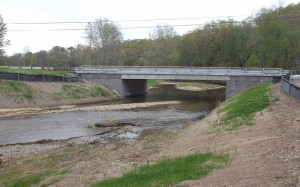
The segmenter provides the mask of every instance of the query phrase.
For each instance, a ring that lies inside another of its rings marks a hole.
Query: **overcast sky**
[[[199,0],[149,0],[147,1],[139,0],[59,0],[0,0],[0,13],[8,27],[8,33],[5,37],[11,41],[11,45],[5,49],[8,55],[11,55],[18,52],[22,53],[28,50],[35,52],[42,50],[48,50],[57,45],[65,47],[72,46],[79,44],[86,44],[84,31],[35,31],[39,30],[72,29],[85,29],[85,23],[67,24],[59,24],[55,25],[51,24],[46,25],[42,24],[31,25],[25,24],[11,24],[15,23],[59,22],[88,22],[100,17],[114,21],[121,28],[144,27],[152,27],[158,24],[181,25],[185,25],[202,24],[212,20],[225,19],[231,18],[237,20],[241,20],[256,13],[262,8],[278,7],[279,4],[286,6],[291,3],[299,3],[300,0],[222,0],[207,0],[203,1]],[[135,29],[121,29],[124,39],[148,38],[149,29]],[[176,26],[175,29],[179,34],[183,34],[196,28],[198,26]],[[165,20],[156,20],[159,19],[177,19],[180,18],[199,18],[197,19]],[[137,21],[125,22],[125,20],[149,20],[147,21]],[[13,31],[15,30],[36,30],[34,31]],[[148,21],[152,19],[157,19],[154,21]]]

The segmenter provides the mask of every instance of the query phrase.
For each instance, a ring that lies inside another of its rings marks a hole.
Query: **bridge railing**
[[[175,66],[82,66],[78,68],[75,68],[75,72],[80,73],[99,73],[103,72],[110,73],[133,73],[137,74],[141,73],[162,74],[187,74],[185,73],[191,74],[195,74],[199,73],[208,75],[210,74],[217,75],[215,74],[226,75],[248,75],[246,74],[253,75],[273,75],[280,76],[284,75],[289,72],[280,68],[251,68],[229,67],[197,67]]]

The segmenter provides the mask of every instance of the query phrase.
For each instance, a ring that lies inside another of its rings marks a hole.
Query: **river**
[[[132,138],[136,137],[145,130],[150,129],[164,129],[173,131],[177,131],[193,121],[199,120],[215,107],[218,102],[224,100],[225,88],[203,91],[189,91],[176,89],[174,85],[165,84],[149,90],[150,93],[146,96],[140,97],[131,97],[120,101],[107,103],[94,103],[93,105],[133,103],[160,101],[182,101],[182,104],[159,107],[155,107],[144,109],[139,109],[116,111],[84,111],[56,113],[41,114],[29,116],[24,116],[11,119],[5,119],[0,121],[0,140],[1,145],[10,144],[34,142],[42,140],[63,140],[77,137],[87,141],[104,141],[110,138]],[[130,124],[129,126],[115,127],[95,127],[94,124],[106,123],[111,121],[115,121]]]

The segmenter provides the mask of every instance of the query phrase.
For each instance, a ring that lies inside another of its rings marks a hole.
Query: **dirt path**
[[[222,169],[214,171],[204,178],[193,181],[186,181],[177,186],[296,186],[300,186],[300,110],[300,101],[286,95],[280,91],[279,84],[272,87],[271,97],[275,101],[271,106],[256,115],[256,123],[251,126],[245,126],[233,131],[218,131],[213,127],[217,122],[217,109],[210,114],[204,119],[198,122],[192,124],[178,133],[166,131],[146,131],[137,139],[129,141],[125,140],[116,140],[92,144],[76,145],[71,140],[66,142],[54,142],[43,145],[46,147],[52,146],[50,150],[42,150],[43,144],[36,144],[41,150],[30,152],[22,156],[12,156],[10,162],[10,167],[20,169],[25,173],[38,172],[43,171],[45,162],[52,155],[63,157],[55,167],[55,171],[67,170],[68,172],[49,186],[87,186],[94,181],[113,176],[120,176],[122,173],[142,164],[155,162],[166,157],[173,157],[200,152],[214,151],[229,154],[232,158],[230,163]],[[22,146],[15,146],[11,147],[1,147],[0,150],[7,153],[11,150],[13,155],[18,151],[22,151]],[[35,164],[28,164],[29,159],[34,159]],[[7,166],[6,164],[0,171],[4,171]]]

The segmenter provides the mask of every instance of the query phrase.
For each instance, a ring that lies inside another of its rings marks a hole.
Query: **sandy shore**
[[[181,101],[167,101],[163,102],[155,102],[139,103],[119,104],[107,105],[91,106],[69,105],[60,106],[52,107],[38,108],[40,107],[30,108],[32,107],[26,108],[0,108],[0,119],[2,118],[6,118],[24,115],[33,115],[41,113],[54,113],[65,112],[86,111],[102,111],[121,110],[125,110],[141,108],[145,108],[158,106],[169,105],[176,105],[181,103]]]

